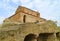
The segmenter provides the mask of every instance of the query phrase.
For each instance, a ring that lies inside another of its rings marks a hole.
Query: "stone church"
[[[0,27],[3,29],[0,29],[0,41],[60,41],[60,30],[58,29],[60,29],[56,24],[56,23],[50,20],[46,20],[46,19],[40,17],[40,13],[32,10],[28,8],[21,6],[19,6],[16,11],[14,15],[10,16],[10,17],[5,19],[3,22],[2,26]]]
[[[40,13],[29,9],[25,7],[21,6],[19,6],[16,11],[15,14],[8,18],[9,19],[4,20],[4,22],[8,22],[11,21],[9,22],[20,23],[27,23],[30,22],[28,23],[37,22],[42,22],[46,20],[47,19],[44,19],[40,17]]]

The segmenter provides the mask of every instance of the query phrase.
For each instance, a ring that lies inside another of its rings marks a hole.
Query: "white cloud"
[[[3,0],[3,2],[7,2],[7,3],[11,0]]]
[[[28,7],[27,8],[33,9],[33,4],[31,2],[29,3],[28,4],[26,3],[25,4],[23,3],[22,6]],[[27,4],[27,5],[26,5]]]
[[[31,1],[32,0],[20,0],[21,3],[27,3]]]
[[[58,22],[57,20],[57,25],[60,26],[60,19]]]
[[[13,3],[18,4],[19,1],[20,3],[20,0],[12,0]]]
[[[0,16],[0,24],[4,22],[3,21],[5,18]]]
[[[0,8],[2,8],[6,11],[5,12],[4,14],[8,15],[5,17],[8,17],[14,14],[14,13],[16,9],[16,8],[12,6],[9,4],[3,3],[3,6],[2,4]]]

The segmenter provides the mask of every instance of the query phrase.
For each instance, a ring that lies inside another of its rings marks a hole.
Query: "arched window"
[[[24,15],[23,17],[23,21],[25,24],[26,20],[26,15]]]

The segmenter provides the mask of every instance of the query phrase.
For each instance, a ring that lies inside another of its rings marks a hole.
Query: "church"
[[[0,41],[60,41],[60,29],[55,22],[51,21],[52,20],[47,20],[43,18],[41,18],[41,16],[39,12],[35,11],[32,10],[23,6],[18,6],[17,10],[16,10],[15,14],[9,17],[4,20],[1,28],[3,29],[0,29]]]

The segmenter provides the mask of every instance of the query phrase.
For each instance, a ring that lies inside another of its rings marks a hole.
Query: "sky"
[[[57,25],[60,26],[60,0],[0,0],[0,23],[4,23],[3,22],[4,19],[9,17],[13,15],[14,13],[15,15],[15,12],[18,7],[19,6],[23,6],[31,9],[35,11],[39,12],[41,17],[49,20],[57,21]]]

